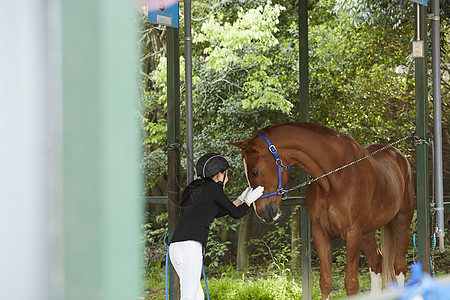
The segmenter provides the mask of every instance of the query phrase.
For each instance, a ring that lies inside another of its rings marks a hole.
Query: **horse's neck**
[[[342,137],[325,130],[321,131],[311,130],[300,127],[289,132],[290,136],[289,141],[284,143],[286,151],[284,151],[289,164],[300,168],[315,178],[328,172],[338,167],[342,166],[343,162],[347,162],[349,154],[349,150],[353,147],[352,143],[343,143]],[[327,178],[321,181],[322,185],[325,189],[329,189],[330,184]]]

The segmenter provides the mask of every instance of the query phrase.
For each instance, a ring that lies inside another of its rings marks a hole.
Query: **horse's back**
[[[398,194],[397,200],[401,202],[402,210],[414,210],[414,183],[412,169],[407,159],[401,151],[392,146],[371,156],[371,160],[375,166],[374,170],[377,172],[377,177],[379,178],[380,188],[386,190],[390,189],[395,190]],[[371,144],[364,147],[370,154],[386,146],[383,144]]]
[[[380,166],[388,171],[391,169],[397,169],[401,170],[402,175],[406,178],[412,176],[412,170],[410,166],[409,162],[406,157],[402,153],[402,152],[395,147],[391,146],[371,156],[372,159],[377,162]],[[363,147],[369,152],[367,153],[373,153],[377,151],[386,146],[385,144],[370,144]]]

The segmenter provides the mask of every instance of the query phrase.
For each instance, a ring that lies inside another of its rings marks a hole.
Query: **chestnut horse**
[[[331,264],[332,260],[332,241],[338,237],[345,242],[347,249],[345,284],[347,295],[357,294],[359,289],[358,274],[359,259],[361,250],[365,253],[372,280],[372,291],[381,289],[380,273],[384,282],[403,281],[407,270],[406,253],[410,243],[410,224],[413,216],[415,204],[413,176],[409,163],[403,154],[395,148],[379,144],[374,144],[363,147],[358,144],[354,138],[318,124],[299,122],[277,124],[261,129],[248,139],[231,145],[241,148],[243,161],[250,187],[265,186],[265,194],[255,202],[254,207],[257,215],[265,222],[272,223],[281,215],[280,207],[282,200],[283,187],[287,182],[291,165],[301,168],[313,178],[321,177],[307,186],[306,197],[306,206],[311,219],[313,240],[320,259],[320,287],[323,299],[328,299],[332,288]],[[378,246],[374,232],[381,227],[381,252]],[[326,177],[322,175],[337,169]]]

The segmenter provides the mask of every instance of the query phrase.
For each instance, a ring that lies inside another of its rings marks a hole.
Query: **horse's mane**
[[[354,138],[347,134],[339,132],[335,130],[318,123],[302,122],[283,122],[285,123],[280,123],[268,126],[264,128],[257,131],[257,133],[261,132],[269,132],[272,130],[282,126],[289,126],[301,128],[309,130],[315,132],[319,133],[323,136],[329,136],[334,137],[354,143],[358,144]]]

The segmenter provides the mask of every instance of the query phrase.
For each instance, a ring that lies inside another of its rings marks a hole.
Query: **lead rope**
[[[436,245],[436,234],[434,233],[433,235],[432,244],[430,248],[430,251],[432,256],[430,256],[430,270],[433,277],[434,278],[435,278],[434,261],[434,257],[433,253],[435,249]],[[413,243],[414,247],[418,252],[418,249],[416,241],[416,233],[414,233],[413,236]],[[413,261],[415,261],[415,252],[413,255]]]
[[[206,278],[205,267],[204,269],[203,259],[202,262],[202,271],[205,284],[205,286],[207,294],[207,299],[210,300],[210,298],[208,286]]]
[[[168,300],[169,299],[168,294],[169,289],[168,288],[168,282],[169,282],[168,278],[169,260],[169,244],[168,246],[166,242],[168,231],[166,230],[163,242],[164,242],[164,245],[166,245],[167,252],[166,254],[165,271],[165,279],[166,295],[166,300]]]
[[[193,165],[195,169],[195,163],[188,154],[187,151],[187,150],[184,146],[179,143],[173,143],[171,144],[167,144],[167,148],[168,150],[177,149],[181,149],[184,153],[189,161],[189,163]]]
[[[350,163],[335,169],[331,171],[321,175],[315,178],[313,178],[305,182],[284,191],[286,193],[290,192],[291,191],[296,190],[307,185],[309,185],[314,182],[318,180],[328,176],[341,170],[353,165],[374,155],[378,153],[387,149],[388,148],[405,140],[413,137],[416,139],[418,138],[415,136],[408,135],[375,151],[366,155],[365,156]]]
[[[167,147],[169,150],[178,148],[179,149],[183,150],[183,151],[191,164],[195,167],[195,163],[188,154],[186,148],[182,145],[179,143],[174,143],[172,144],[167,144]],[[167,231],[166,231],[164,239],[164,244],[165,244],[167,248],[166,261],[166,300],[168,300],[168,269],[169,251],[169,247],[166,243]],[[208,288],[205,269],[204,267],[203,260],[202,261],[202,272],[205,284],[206,291],[207,295],[207,299],[210,300],[209,288]]]
[[[433,277],[434,279],[435,277],[435,272],[434,268],[435,262],[435,258],[434,251],[436,247],[436,233],[438,229],[436,223],[436,207],[435,186],[435,176],[434,169],[432,171],[432,201],[430,210],[431,218],[431,227],[433,231],[433,237],[432,241],[433,241],[432,247],[430,247],[430,265],[431,263],[430,270]],[[434,145],[433,140],[434,139],[430,138],[431,149],[432,157],[432,163],[433,169],[435,165],[434,162],[435,158],[434,153]]]
[[[165,267],[165,278],[166,296],[165,300],[169,300],[168,290],[169,291],[168,285],[169,281],[168,279],[169,259],[169,245],[167,245],[166,241],[167,239],[168,231],[166,231],[165,234],[163,242],[167,249]],[[210,296],[208,287],[207,282],[205,270],[203,262],[203,259],[202,262],[202,271],[205,284],[205,286],[207,294],[207,299],[210,300]]]

